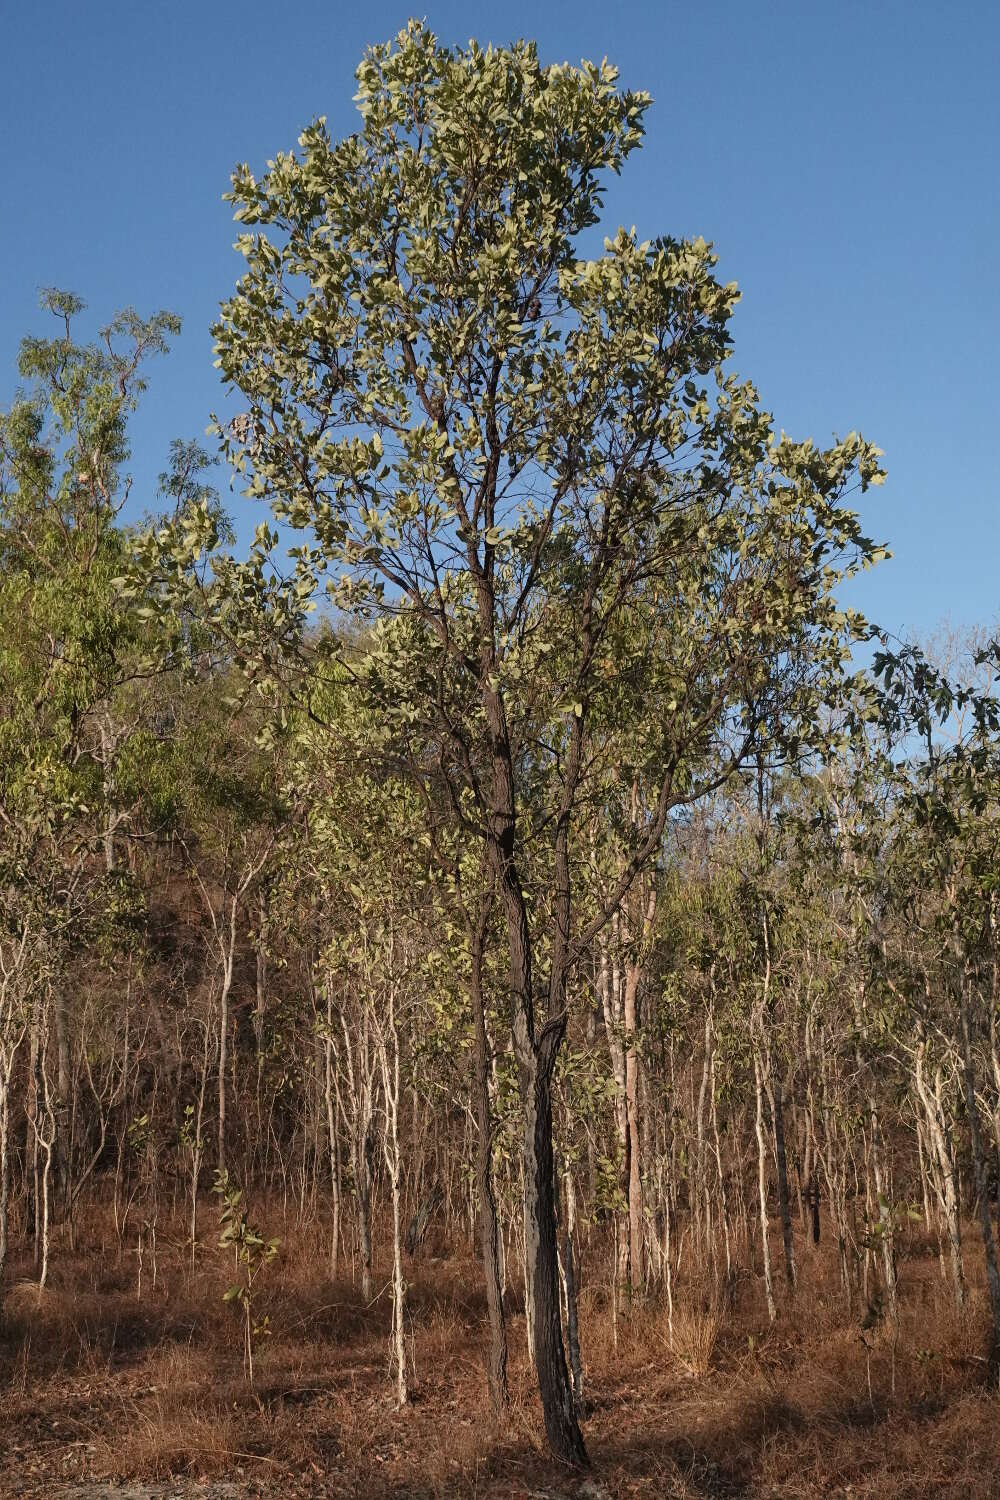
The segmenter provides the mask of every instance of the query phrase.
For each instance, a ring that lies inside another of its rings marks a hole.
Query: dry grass
[[[242,1377],[238,1327],[221,1299],[231,1268],[214,1246],[211,1221],[193,1273],[186,1263],[180,1232],[162,1231],[157,1283],[137,1295],[134,1255],[119,1258],[96,1211],[75,1253],[56,1245],[50,1285],[40,1299],[22,1264],[7,1289],[0,1334],[0,1495],[52,1496],[62,1480],[228,1476],[252,1493],[283,1497],[466,1497],[569,1496],[575,1486],[546,1456],[538,1402],[524,1350],[523,1317],[510,1316],[512,1413],[502,1432],[488,1418],[485,1371],[485,1309],[478,1266],[467,1250],[442,1256],[443,1244],[410,1265],[409,1351],[413,1362],[415,1402],[399,1413],[390,1398],[388,1297],[366,1308],[349,1279],[329,1281],[325,1230],[285,1225],[282,1251],[263,1298],[275,1333],[259,1350],[255,1390]],[[732,1307],[691,1281],[677,1285],[672,1341],[663,1304],[638,1302],[619,1311],[616,1349],[608,1288],[597,1268],[609,1264],[603,1245],[585,1259],[581,1312],[589,1411],[585,1434],[597,1474],[610,1495],[625,1497],[828,1496],[913,1497],[998,1495],[996,1430],[1000,1401],[985,1383],[986,1312],[979,1267],[969,1262],[972,1296],[958,1311],[931,1255],[915,1240],[904,1263],[899,1327],[861,1328],[861,1310],[846,1311],[833,1256],[802,1245],[800,1290],[770,1326],[757,1277],[742,1273]]]
[[[708,1376],[723,1323],[724,1313],[722,1298],[714,1288],[698,1294],[691,1292],[674,1307],[672,1315],[664,1314],[660,1320],[668,1346],[684,1372],[693,1379]]]

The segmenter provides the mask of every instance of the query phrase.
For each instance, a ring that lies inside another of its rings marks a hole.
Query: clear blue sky
[[[717,244],[723,276],[744,289],[736,324],[736,367],[756,381],[779,426],[819,441],[857,427],[886,450],[891,482],[865,499],[865,521],[896,553],[860,590],[861,605],[891,629],[993,620],[1000,604],[1000,407],[997,366],[1000,343],[1000,9],[993,0],[895,0],[706,0],[696,3],[437,0],[425,18],[446,41],[536,36],[544,60],[610,57],[628,84],[653,93],[646,144],[608,195],[608,222],[636,224],[643,236],[701,234]],[[354,128],[353,71],[366,44],[394,35],[412,11],[405,3],[265,2],[50,0],[33,6],[6,1],[0,8],[0,123],[4,148],[0,246],[0,402],[10,397],[18,338],[42,327],[36,292],[47,284],[73,289],[88,300],[95,325],[124,303],[179,312],[185,331],[174,353],[157,367],[135,435],[133,466],[139,510],[147,506],[171,436],[201,436],[211,409],[221,407],[208,326],[239,272],[229,208],[220,201],[234,162],[260,166],[321,112],[337,134]],[[233,497],[242,532],[250,504]]]

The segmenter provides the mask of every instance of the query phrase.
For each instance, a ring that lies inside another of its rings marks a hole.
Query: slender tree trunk
[[[227,1162],[226,1126],[227,1122],[227,1082],[229,1027],[229,1002],[232,983],[236,942],[236,926],[238,899],[234,893],[230,901],[227,931],[222,943],[222,981],[220,997],[219,1047],[218,1054],[218,1111],[217,1164],[220,1171],[225,1171]]]
[[[870,1084],[868,1096],[868,1111],[871,1124],[870,1151],[877,1198],[884,1279],[889,1314],[895,1321],[898,1311],[898,1295],[894,1232],[888,1182],[883,1164],[881,1127],[874,1087]]]
[[[475,1042],[473,1089],[477,1126],[476,1171],[479,1203],[479,1219],[483,1267],[490,1333],[488,1376],[490,1397],[495,1416],[501,1420],[506,1418],[510,1401],[507,1372],[508,1354],[501,1274],[500,1237],[493,1177],[493,1130],[490,1097],[490,1053],[482,980],[482,968],[491,902],[485,901],[475,924],[470,924],[471,946],[469,992],[474,1024]]]
[[[769,1093],[772,1110],[775,1144],[776,1168],[779,1210],[782,1229],[785,1272],[789,1287],[794,1290],[797,1278],[788,1178],[781,1079],[775,1078]]]
[[[710,1077],[711,1103],[711,1118],[713,1131],[715,1160],[717,1168],[725,1250],[727,1294],[731,1303],[735,1293],[735,1276],[732,1256],[730,1222],[730,1210],[725,1172],[723,1166],[718,1118],[713,1016],[710,1012],[706,1033],[706,1041],[711,1050]]]
[[[10,1097],[16,1059],[28,1025],[23,979],[31,936],[29,924],[25,922],[16,936],[0,950],[0,1315],[3,1307],[3,1285],[9,1245],[10,1148]],[[28,1135],[32,1134],[30,1121]]]
[[[194,1113],[191,1147],[190,1218],[190,1252],[192,1270],[195,1264],[198,1228],[198,1196],[201,1165],[204,1147],[202,1132],[210,1063],[211,1030],[210,1023],[211,1017],[206,1017],[203,1026],[203,1050],[200,1073],[198,1098]]]
[[[338,1274],[341,1212],[341,1168],[339,1138],[337,1127],[333,1078],[334,1054],[331,1036],[332,1028],[332,1000],[328,986],[327,1028],[328,1032],[324,1045],[325,1060],[324,1088],[332,1198],[332,1217],[330,1255],[330,1275],[332,1280],[336,1280]]]
[[[968,975],[963,975],[960,984],[960,1021],[965,1099],[976,1184],[978,1213],[984,1249],[991,1314],[991,1340],[990,1363],[994,1379],[1000,1369],[1000,1271],[993,1231],[988,1183],[976,1089],[973,1049],[973,1019],[971,1013]]]
[[[373,1116],[374,1063],[370,1015],[366,1005],[358,1004],[352,1028],[348,1026],[347,1016],[342,1008],[339,1019],[344,1044],[343,1063],[349,1108],[345,1104],[341,1088],[340,1064],[335,1050],[333,1076],[338,1112],[348,1138],[357,1212],[357,1227],[363,1301],[370,1304],[372,1297],[371,1193],[375,1132]]]
[[[773,1323],[777,1317],[770,1256],[766,1166],[767,1154],[764,1130],[763,1111],[764,1092],[761,1061],[759,1052],[755,1047],[754,1058],[756,1112],[755,1120],[758,1149],[758,1183],[763,1267],[766,1297],[769,1319]]]
[[[403,1274],[402,1217],[402,1164],[399,1131],[400,1067],[400,1046],[394,983],[390,980],[387,1017],[378,1023],[377,1041],[385,1112],[385,1128],[383,1134],[383,1154],[390,1185],[393,1225],[393,1353],[396,1370],[396,1394],[399,1407],[407,1405],[408,1395],[404,1324],[406,1287]]]
[[[374,1145],[372,1128],[370,1122],[360,1133],[355,1166],[357,1193],[359,1251],[362,1297],[366,1304],[370,1304],[373,1297],[371,1220],[372,1162]]]
[[[27,1148],[30,1176],[28,1199],[29,1220],[33,1239],[33,1256],[36,1273],[40,1267],[41,1185],[40,1119],[41,1103],[41,1069],[42,1005],[37,999],[32,1005],[29,1047],[29,1072],[26,1103],[28,1130]]]
[[[763,1111],[765,1086],[768,1082],[762,1053],[768,1044],[764,1019],[770,1015],[771,957],[770,926],[766,909],[762,907],[761,920],[764,967],[761,999],[755,1017],[756,1034],[753,1049],[755,1085],[755,1124],[758,1147],[758,1182],[764,1278],[769,1319],[773,1323],[776,1318],[776,1311],[770,1253],[767,1193],[767,1153],[765,1143]],[[764,797],[762,768],[758,762],[758,805],[761,822],[760,827],[761,862],[763,867],[766,836],[766,827],[764,819]]]
[[[898,1315],[898,1284],[895,1249],[895,1233],[889,1196],[890,1186],[883,1153],[883,1141],[879,1109],[874,1077],[858,1043],[855,1054],[859,1072],[866,1078],[865,1092],[869,1129],[870,1179],[874,1178],[879,1224],[879,1239],[881,1248],[886,1299],[889,1315],[895,1321]],[[856,1006],[857,1029],[861,1040],[867,1046],[868,1036],[864,982]]]
[[[693,1240],[707,1264],[710,1254],[710,1227],[708,1211],[707,1172],[707,1154],[705,1130],[710,1070],[710,1055],[709,1016],[706,1012],[700,1079],[696,1102],[693,1106],[694,1126],[694,1149],[691,1157],[690,1172],[691,1178],[690,1193]],[[692,1055],[691,1086],[693,1094],[695,1075],[694,1058]]]
[[[937,1071],[935,1087],[933,1093],[928,1086],[923,1073],[925,1043],[920,1041],[915,1061],[915,1082],[924,1111],[929,1137],[929,1146],[936,1159],[935,1188],[944,1219],[949,1243],[954,1291],[957,1305],[963,1306],[966,1299],[966,1287],[961,1242],[961,1223],[952,1143],[943,1109],[941,1072]]]
[[[52,1146],[52,1169],[54,1176],[54,1191],[50,1190],[49,1219],[60,1219],[69,1201],[71,1161],[70,1157],[72,1078],[69,1024],[65,995],[58,981],[54,987],[51,1003],[56,1045],[56,1090],[50,1102],[55,1134]]]
[[[620,1188],[625,1203],[629,1204],[631,1175],[630,1138],[627,1105],[627,1072],[624,1039],[624,1008],[622,975],[617,953],[618,922],[612,922],[612,932],[616,939],[613,953],[609,953],[609,946],[603,933],[598,936],[599,954],[598,985],[613,1075],[616,1087],[613,1106],[618,1145],[618,1158],[620,1165]],[[621,1231],[617,1238],[617,1275],[620,1280],[630,1279],[630,1245],[629,1218],[627,1214],[621,1222]]]
[[[8,1252],[10,1172],[10,1111],[9,1106],[10,1078],[12,1058],[4,1056],[0,1063],[0,1312],[2,1312],[4,1276]]]
[[[934,1225],[930,1202],[930,1169],[927,1161],[932,1151],[929,1135],[925,1144],[925,1126],[919,1112],[915,1112],[915,1130],[918,1152],[918,1166],[921,1184],[924,1222],[926,1231],[930,1233]]]
[[[643,1223],[641,1155],[638,1096],[638,1056],[636,1046],[637,1018],[637,997],[642,968],[637,964],[626,964],[624,992],[625,1078],[625,1106],[627,1130],[629,1251],[630,1285],[634,1295],[641,1289],[643,1281]]]
[[[102,750],[102,760],[104,771],[104,786],[107,809],[107,813],[102,833],[106,873],[110,876],[116,869],[115,832],[117,819],[113,804],[115,788],[115,754],[117,750],[117,737],[109,715],[103,715],[99,725]]]
[[[584,1379],[579,1333],[578,1299],[579,1281],[576,1236],[576,1189],[571,1166],[567,1160],[564,1173],[564,1252],[563,1256],[566,1286],[567,1324],[567,1338],[574,1397],[578,1415],[582,1418],[585,1410]]]
[[[38,1283],[40,1291],[46,1286],[49,1267],[51,1208],[51,1186],[55,1147],[58,1136],[56,1111],[59,1103],[53,1099],[48,1068],[49,1017],[47,1004],[40,1019],[41,1043],[38,1064],[41,1096],[40,1107],[35,1123],[36,1138],[41,1154],[41,1208],[39,1244],[40,1255]]]

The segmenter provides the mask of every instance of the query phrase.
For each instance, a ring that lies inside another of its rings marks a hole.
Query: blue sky
[[[989,0],[740,4],[730,0],[683,4],[441,1],[421,13],[444,40],[536,38],[545,61],[610,57],[626,83],[653,93],[646,143],[608,193],[608,227],[634,223],[642,234],[703,235],[716,243],[723,277],[740,282],[735,365],[756,382],[779,427],[820,441],[857,427],[886,450],[890,481],[863,501],[866,524],[896,554],[854,592],[859,603],[889,628],[928,631],[946,616],[957,624],[994,620],[999,606],[1000,417],[996,352],[1000,341],[1000,8]],[[133,438],[137,508],[149,505],[171,436],[201,436],[210,410],[224,405],[212,365],[209,324],[240,271],[229,208],[220,200],[237,160],[259,167],[321,112],[337,134],[354,128],[353,71],[366,44],[392,36],[413,10],[407,4],[192,1],[51,0],[34,7],[6,3],[0,33],[0,120],[4,150],[0,245],[0,402],[12,393],[17,343],[24,332],[42,330],[37,289],[58,284],[87,298],[94,326],[123,304],[179,312],[185,329],[173,355],[157,366]],[[244,532],[250,505],[236,498],[233,505]]]

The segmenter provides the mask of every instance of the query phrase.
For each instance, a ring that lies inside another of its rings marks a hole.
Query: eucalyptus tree
[[[639,586],[607,644],[608,657],[621,667],[593,695],[590,717],[592,742],[588,774],[581,781],[580,809],[575,822],[583,845],[577,857],[580,908],[589,895],[590,910],[601,910],[654,819],[663,766],[669,761],[677,697],[677,662],[670,643],[685,635],[686,615],[675,616],[658,580],[650,591]],[[619,1276],[635,1294],[643,1283],[643,1168],[639,1105],[642,1025],[642,990],[654,944],[659,893],[671,830],[665,824],[663,845],[639,873],[595,938],[597,988],[616,1088],[615,1114],[625,1208],[618,1257]]]
[[[41,1079],[53,1113],[46,1131],[46,1159],[54,1155],[60,1204],[71,1201],[70,1113],[72,1029],[70,995],[73,966],[85,957],[96,931],[131,903],[128,875],[116,868],[115,842],[128,811],[115,784],[123,745],[137,727],[138,715],[124,702],[143,676],[140,621],[120,600],[113,582],[126,552],[118,519],[130,491],[128,424],[143,392],[147,359],[164,351],[180,323],[166,312],[144,320],[130,309],[116,316],[93,343],[77,342],[74,324],[85,305],[69,293],[46,291],[41,303],[58,320],[56,336],[25,338],[17,362],[23,385],[0,421],[0,839],[10,938],[21,969],[37,960],[37,974],[14,987],[31,996],[32,1077],[38,1082],[40,1062],[55,1057],[54,1077]],[[54,1029],[53,1048],[48,1051],[48,1018]]]
[[[5,897],[0,925],[0,1299],[2,1303],[3,1281],[9,1246],[9,1210],[11,1179],[11,1095],[15,1066],[28,1029],[34,990],[44,979],[45,950],[44,937],[38,927],[38,914],[17,900],[15,894],[20,874],[16,867],[12,868],[7,857],[0,865],[0,877],[4,881]]]
[[[184,828],[179,837],[207,919],[207,947],[212,959],[211,995],[217,1018],[217,1161],[220,1172],[227,1170],[227,1102],[231,1064],[229,1053],[232,1027],[231,1002],[240,931],[249,923],[251,906],[273,855],[284,813],[276,782],[274,761],[255,744],[252,723],[213,722],[206,712],[187,783]]]
[[[413,783],[401,777],[357,682],[343,669],[316,685],[309,716],[297,716],[287,771],[290,793],[302,815],[303,839],[295,863],[304,862],[325,910],[317,925],[315,965],[318,983],[327,996],[327,1010],[319,1027],[333,1064],[332,1080],[338,1111],[348,1136],[358,1212],[363,1296],[372,1301],[371,1199],[378,1137],[391,1199],[393,1232],[393,1357],[399,1406],[409,1399],[404,1333],[406,1290],[403,1266],[404,1149],[400,1127],[405,1086],[413,1081],[413,1059],[426,1015],[426,994],[433,986],[433,973],[428,971],[428,950],[440,950],[441,936],[428,934],[428,871],[430,847]]]
[[[832,595],[840,576],[877,555],[842,500],[851,486],[880,480],[877,451],[853,433],[826,450],[776,436],[753,388],[726,368],[736,287],[719,283],[704,240],[642,240],[621,229],[591,258],[606,172],[618,172],[641,141],[649,96],[620,88],[610,65],[543,66],[534,47],[447,49],[415,21],[394,42],[369,50],[358,69],[359,131],[337,143],[319,119],[257,179],[247,166],[236,171],[232,190],[247,269],[215,328],[220,368],[247,408],[223,435],[229,457],[280,522],[307,534],[293,553],[300,601],[323,579],[335,607],[368,618],[405,613],[442,666],[428,671],[418,714],[441,748],[440,765],[467,833],[484,845],[507,929],[512,1030],[521,1083],[527,1239],[539,1384],[549,1441],[563,1459],[585,1462],[560,1332],[552,1147],[552,1073],[566,1026],[567,976],[657,852],[670,811],[724,781],[753,751],[781,711],[813,712],[816,693],[790,665],[805,646],[839,669],[845,620]],[[611,652],[638,587],[668,599],[685,628],[668,646],[676,690],[647,820],[621,872],[585,925],[574,918],[572,834],[592,756],[592,708],[609,678],[637,667]],[[536,890],[525,892],[526,839],[544,832],[547,859]],[[529,824],[523,790],[543,764],[545,800],[537,829]],[[536,735],[544,695],[545,734]]]
[[[61,767],[103,805],[97,810],[109,873],[114,869],[113,842],[120,815],[114,804],[114,746],[109,744],[107,719],[117,694],[142,678],[141,625],[137,612],[124,607],[114,583],[126,550],[119,519],[130,492],[128,424],[145,388],[145,363],[165,350],[180,321],[164,312],[144,321],[130,310],[119,314],[92,345],[75,342],[73,322],[85,305],[69,293],[44,292],[42,305],[59,320],[58,337],[24,339],[17,364],[25,385],[8,411],[0,415],[0,553],[3,559],[4,620],[5,760],[10,768],[42,763]]]

